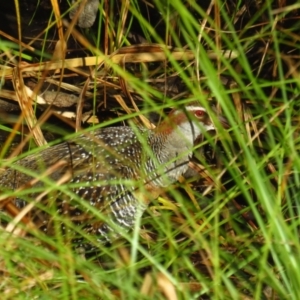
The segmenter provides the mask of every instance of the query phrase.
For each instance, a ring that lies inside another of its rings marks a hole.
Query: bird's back
[[[144,211],[151,200],[157,198],[161,189],[178,180],[180,176],[187,170],[192,151],[193,143],[202,132],[216,129],[205,109],[197,104],[193,103],[185,107],[185,111],[178,109],[172,110],[166,119],[157,126],[155,130],[125,127],[113,127],[94,131],[55,146],[50,147],[19,161],[1,175],[0,183],[2,191],[6,189],[14,190],[28,184],[32,179],[36,180],[33,186],[17,192],[16,204],[20,209],[27,203],[34,203],[34,207],[30,212],[31,218],[37,226],[46,232],[52,234],[57,228],[61,228],[66,235],[82,230],[87,234],[99,237],[99,241],[106,241],[114,239],[122,228],[127,231],[132,228],[137,218]],[[71,172],[71,178],[67,185],[58,186],[59,179],[67,172]],[[65,161],[63,166],[50,173],[51,167],[61,160]],[[46,170],[50,175],[41,177]],[[46,195],[40,200],[40,194]]]
[[[137,132],[129,127],[110,127],[82,135],[72,140],[47,148],[36,154],[31,155],[18,161],[1,175],[0,184],[2,190],[15,190],[27,184],[33,179],[37,179],[50,167],[59,161],[65,161],[64,165],[47,176],[46,182],[50,179],[54,185],[68,170],[72,173],[66,194],[60,188],[48,193],[36,206],[30,213],[32,219],[38,227],[47,233],[53,234],[55,219],[51,216],[57,213],[83,228],[88,233],[98,235],[110,240],[106,235],[110,234],[114,235],[114,231],[105,223],[97,221],[97,216],[90,211],[94,209],[112,222],[129,229],[133,225],[137,211],[146,209],[148,203],[141,203],[135,196],[136,190],[148,180],[150,170],[145,170],[145,163],[148,159],[149,149],[145,152],[145,147],[149,147],[148,142],[149,134],[147,130],[141,129]],[[33,200],[48,187],[43,178],[24,192],[22,197],[18,196],[15,203],[20,209]],[[87,202],[82,205],[82,198]],[[67,230],[64,224],[62,229]]]

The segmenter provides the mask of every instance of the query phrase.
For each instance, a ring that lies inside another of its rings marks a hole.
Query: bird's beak
[[[220,123],[224,129],[228,129],[230,126],[226,118],[220,115],[218,116],[217,117]]]
[[[216,115],[215,118],[213,118],[209,117],[208,123],[207,121],[204,126],[207,132],[212,130],[216,131],[218,127],[217,127],[215,123],[218,122],[215,120],[218,120],[223,128],[226,129],[230,128],[229,124],[226,118],[220,115]]]
[[[213,112],[215,113],[216,119],[218,119],[220,123],[224,129],[229,129],[230,127],[230,126],[227,119],[221,115],[219,113],[216,107],[214,106],[211,107]]]

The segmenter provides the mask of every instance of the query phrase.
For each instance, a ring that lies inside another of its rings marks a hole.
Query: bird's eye
[[[194,111],[196,112],[194,113],[197,118],[204,116],[205,112],[202,110],[196,110],[198,111]]]

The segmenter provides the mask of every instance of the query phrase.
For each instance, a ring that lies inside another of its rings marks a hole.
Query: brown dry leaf
[[[157,277],[157,282],[158,286],[167,299],[172,300],[176,300],[178,299],[174,285],[171,282],[164,274],[160,273],[159,273]]]
[[[35,116],[32,105],[32,100],[28,97],[23,80],[22,73],[22,71],[17,67],[13,69],[13,80],[12,80],[17,97],[19,104],[27,124],[29,129],[31,132],[34,138],[37,145],[41,146],[47,144],[47,142],[44,137],[40,127]]]
[[[145,274],[144,280],[142,286],[140,290],[141,295],[152,296],[153,292],[152,293],[153,284],[153,280],[151,274],[149,272]]]
[[[20,283],[20,286],[22,286],[21,290],[24,291],[28,290],[41,282],[48,280],[50,280],[53,278],[54,272],[53,270],[50,270],[46,272],[36,276],[33,278],[29,278]],[[15,288],[8,288],[3,292],[6,296],[12,297],[19,294],[20,292],[20,290]],[[12,299],[14,298],[9,298]]]

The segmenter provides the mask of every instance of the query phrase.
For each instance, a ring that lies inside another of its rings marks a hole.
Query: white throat
[[[213,125],[214,124],[205,125],[205,124],[190,120],[187,120],[178,125],[178,130],[180,135],[183,140],[183,141],[192,146],[197,138],[205,131],[213,130],[215,129]]]

